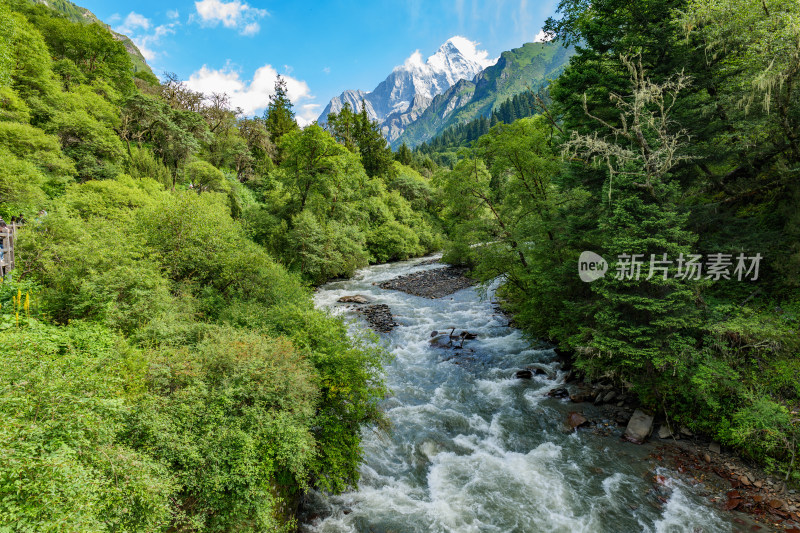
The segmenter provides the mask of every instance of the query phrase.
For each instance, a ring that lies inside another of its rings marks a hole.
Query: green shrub
[[[392,220],[373,229],[369,234],[367,240],[369,251],[378,262],[384,262],[394,260],[403,260],[424,252],[419,243],[419,237],[412,229],[394,220]]]
[[[309,363],[285,339],[272,339],[232,328],[212,329],[195,349],[179,348],[159,353],[151,363],[147,377],[148,394],[131,416],[128,437],[137,448],[145,449],[168,465],[178,486],[173,527],[202,531],[262,531],[279,529],[282,513],[280,505],[291,492],[290,488],[307,486],[309,464],[318,452],[311,430],[318,391],[315,375]]]
[[[140,392],[144,376],[141,354],[130,348],[123,339],[100,326],[76,323],[67,327],[37,326],[5,331],[0,337],[0,352],[4,355],[0,369],[0,448],[3,458],[0,468],[0,524],[12,527],[3,530],[49,532],[154,531],[165,527],[170,519],[169,499],[174,487],[166,469],[147,455],[135,450],[119,436],[130,408],[128,400]]]

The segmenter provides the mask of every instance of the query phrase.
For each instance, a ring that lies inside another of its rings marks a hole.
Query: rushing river
[[[585,429],[569,434],[563,428],[566,413],[576,408],[567,401],[547,398],[545,393],[561,383],[542,375],[526,380],[514,379],[514,371],[537,362],[556,373],[553,350],[535,348],[494,309],[490,298],[471,288],[434,301],[380,288],[375,284],[398,276],[442,265],[420,265],[418,260],[366,268],[351,280],[328,283],[317,292],[317,305],[350,313],[335,301],[341,296],[359,294],[390,306],[400,326],[382,338],[396,358],[386,369],[386,380],[393,395],[383,403],[393,429],[388,435],[365,430],[362,475],[358,491],[336,496],[311,493],[302,532],[500,532],[727,532],[739,530],[729,514],[716,510],[675,472],[656,466],[648,456],[652,449],[622,442],[617,438],[599,436]],[[429,346],[430,332],[452,328],[478,333],[478,338],[465,343],[473,352],[445,361],[452,354]],[[654,474],[663,475],[667,482],[654,488]]]

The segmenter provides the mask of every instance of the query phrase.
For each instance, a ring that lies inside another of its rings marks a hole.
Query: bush
[[[136,447],[147,450],[168,465],[178,485],[176,509],[172,527],[203,531],[254,531],[277,530],[282,517],[281,504],[295,487],[306,487],[309,465],[318,452],[311,430],[318,390],[312,366],[284,339],[271,339],[234,328],[213,328],[195,349],[180,348],[161,352],[152,361],[147,376],[148,393],[131,417],[127,436]]]
[[[200,192],[205,191],[222,192],[226,192],[230,190],[230,186],[225,177],[222,171],[221,171],[206,161],[198,160],[187,164],[184,173],[184,181],[190,182]]]
[[[399,223],[399,222],[392,220],[381,225],[371,231],[368,236],[367,240],[369,251],[378,262],[384,262],[394,260],[402,260],[407,259],[412,256],[421,254],[423,251],[419,245],[419,238],[412,229]]]
[[[170,518],[169,499],[174,487],[166,469],[146,454],[135,450],[119,437],[130,408],[127,400],[140,391],[144,376],[141,354],[130,348],[123,339],[100,326],[76,323],[66,327],[39,326],[8,330],[0,336],[0,350],[3,354],[3,363],[0,367],[0,448],[3,458],[0,474],[0,523],[14,526],[6,531],[154,531],[166,526]]]

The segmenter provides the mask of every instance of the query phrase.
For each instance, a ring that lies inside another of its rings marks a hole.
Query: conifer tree
[[[367,112],[365,102],[362,100],[361,110],[358,115],[356,134],[356,143],[358,146],[364,168],[370,178],[387,173],[391,167],[393,159],[391,149],[389,148],[377,122],[370,119]]]
[[[405,142],[398,148],[398,149],[394,156],[395,160],[399,162],[404,165],[411,165],[413,158],[411,151]]]
[[[269,99],[269,104],[265,114],[265,123],[266,127],[269,132],[273,142],[277,143],[280,138],[287,133],[298,128],[293,110],[293,106],[288,96],[288,91],[286,81],[278,74],[274,87],[274,92]]]

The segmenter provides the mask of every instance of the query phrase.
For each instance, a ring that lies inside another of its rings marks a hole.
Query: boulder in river
[[[628,423],[624,436],[625,439],[636,444],[642,444],[652,432],[654,416],[639,409],[636,409]]]
[[[347,303],[366,304],[371,302],[371,300],[365,296],[361,295],[349,295],[341,297],[337,301],[340,303]]]
[[[659,428],[658,432],[657,434],[659,439],[666,439],[670,438],[673,434],[672,430],[671,430],[667,424],[662,424]]]
[[[566,388],[560,387],[562,388],[557,388],[552,390],[548,392],[548,396],[556,398],[564,398],[569,396],[569,392]]]
[[[567,419],[567,423],[571,429],[575,429],[589,424],[588,419],[580,413],[574,411],[569,413]]]
[[[524,379],[531,380],[533,376],[533,372],[530,370],[525,369],[527,370],[520,370],[515,373],[515,377],[519,379]]]

